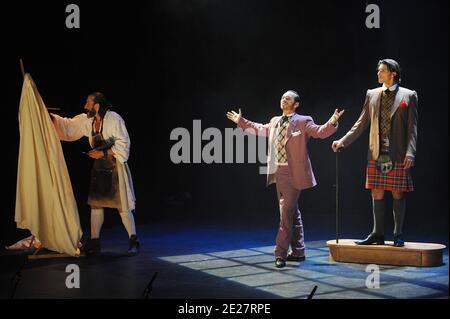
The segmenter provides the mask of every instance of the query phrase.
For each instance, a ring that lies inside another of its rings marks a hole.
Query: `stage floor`
[[[334,262],[328,259],[329,253],[326,243],[332,236],[306,232],[307,259],[303,262],[287,262],[286,268],[278,269],[274,267],[273,246],[276,229],[260,226],[253,229],[219,225],[175,226],[166,224],[139,226],[138,233],[141,243],[141,255],[126,258],[127,240],[125,230],[118,225],[102,231],[102,256],[28,261],[23,267],[14,298],[143,298],[144,291],[153,276],[157,272],[149,298],[214,298],[249,299],[307,298],[313,288],[318,286],[313,299],[333,299],[448,298],[449,281],[448,248],[444,253],[444,265],[429,268],[385,266],[380,265],[380,288],[367,288],[366,280],[370,273],[366,271],[366,265]],[[2,252],[0,259],[0,298],[10,298],[16,273],[23,263],[24,256]],[[80,288],[68,289],[65,284],[68,274],[65,269],[71,263],[80,267]]]

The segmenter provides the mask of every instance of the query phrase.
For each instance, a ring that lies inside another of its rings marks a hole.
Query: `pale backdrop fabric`
[[[19,150],[16,198],[15,220],[18,228],[27,229],[37,237],[45,248],[74,256],[79,255],[78,245],[82,235],[79,218],[78,211],[60,141],[45,105],[30,75],[25,74],[20,103],[19,112],[20,145]]]

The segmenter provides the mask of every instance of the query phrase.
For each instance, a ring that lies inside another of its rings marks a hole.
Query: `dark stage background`
[[[138,224],[153,223],[195,224],[202,223],[235,223],[243,225],[266,224],[276,228],[278,212],[274,186],[265,189],[265,176],[257,174],[260,164],[172,164],[169,154],[173,142],[168,138],[175,127],[185,127],[192,133],[193,119],[202,120],[202,128],[215,127],[224,132],[225,127],[235,127],[225,116],[226,111],[241,107],[246,118],[263,123],[279,113],[279,99],[284,91],[295,88],[300,94],[302,102],[298,112],[312,116],[317,123],[324,123],[338,106],[346,109],[338,133],[325,140],[310,140],[310,156],[319,186],[303,192],[300,201],[306,232],[323,231],[333,238],[335,157],[330,148],[331,142],[345,134],[359,116],[367,89],[377,87],[375,66],[380,58],[395,58],[403,68],[403,86],[417,91],[419,96],[419,113],[417,165],[413,170],[416,191],[408,195],[408,209],[405,230],[408,239],[440,240],[448,238],[448,1],[369,1],[380,6],[381,29],[366,29],[366,1],[248,1],[164,0],[143,2],[126,1],[78,2],[81,12],[81,29],[67,29],[65,25],[67,1],[10,3],[1,10],[2,58],[3,169],[2,173],[1,244],[8,244],[27,233],[15,228],[14,215],[19,135],[17,117],[22,81],[18,62],[20,57],[24,59],[26,70],[31,73],[48,107],[62,107],[61,115],[73,116],[81,112],[88,92],[101,91],[114,103],[117,112],[125,119],[132,143],[129,163],[133,176],[137,200],[136,219]],[[341,232],[365,235],[370,231],[372,222],[370,193],[364,188],[368,132],[340,155]],[[89,172],[92,161],[80,153],[89,147],[86,139],[73,143],[62,143],[85,231],[88,232],[89,212],[86,202]],[[106,227],[121,223],[117,213],[106,216]],[[392,226],[391,217],[386,217],[387,228]]]

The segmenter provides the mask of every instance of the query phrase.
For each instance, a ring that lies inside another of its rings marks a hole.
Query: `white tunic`
[[[122,207],[122,211],[130,211],[135,209],[135,197],[130,169],[127,164],[131,142],[123,119],[116,112],[108,111],[105,115],[103,121],[103,128],[102,135],[105,140],[112,140],[115,144],[111,147],[117,165],[119,180],[119,187]],[[64,118],[57,115],[53,114],[55,127],[59,137],[62,141],[74,141],[79,139],[84,136],[88,137],[91,147],[93,146],[91,134],[93,118],[88,118],[86,114],[80,114],[72,118]]]

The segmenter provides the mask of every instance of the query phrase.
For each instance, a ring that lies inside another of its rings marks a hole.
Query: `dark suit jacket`
[[[390,143],[389,151],[392,160],[396,162],[404,162],[405,156],[409,156],[415,159],[416,153],[418,110],[418,97],[416,92],[402,87],[398,87],[391,113],[391,120]],[[374,160],[378,159],[380,146],[379,129],[379,124],[381,101],[382,88],[377,88],[367,91],[365,102],[360,116],[353,126],[341,140],[346,148],[359,137],[366,128],[370,125],[368,160]]]

